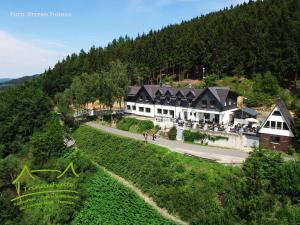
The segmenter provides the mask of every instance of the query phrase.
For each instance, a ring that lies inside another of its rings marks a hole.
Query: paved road
[[[154,143],[167,148],[172,151],[184,154],[195,156],[201,158],[212,160],[220,163],[229,164],[242,164],[248,156],[247,152],[241,150],[231,149],[225,149],[217,147],[203,146],[191,144],[184,143],[180,141],[172,141],[160,138]],[[120,130],[113,128],[101,125],[96,122],[87,122],[86,124],[90,126],[104,131],[123,136],[139,140],[144,140],[143,135]],[[149,142],[153,138],[149,137]]]

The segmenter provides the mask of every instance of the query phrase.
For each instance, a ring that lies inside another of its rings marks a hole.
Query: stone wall
[[[206,133],[213,136],[222,136],[228,138],[226,141],[226,139],[222,139],[214,141],[206,141],[206,143],[210,146],[215,146],[227,148],[236,149],[247,151],[252,151],[252,150],[254,146],[258,147],[259,145],[259,136],[230,133],[218,132],[213,132],[205,131],[205,133]]]

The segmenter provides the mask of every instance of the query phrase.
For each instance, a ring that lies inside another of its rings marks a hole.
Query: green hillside
[[[145,193],[152,197],[159,206],[168,210],[191,224],[215,225],[260,224],[287,224],[291,225],[300,220],[299,189],[299,178],[300,174],[296,172],[300,167],[300,162],[284,162],[279,153],[260,150],[254,152],[247,160],[242,169],[237,167],[231,167],[199,159],[193,158],[172,152],[165,148],[135,140],[114,135],[85,126],[81,126],[73,135],[80,149],[96,162],[118,175],[130,181],[136,185]]]
[[[300,2],[296,0],[258,0],[205,15],[200,16],[189,21],[184,21],[180,24],[170,25],[158,31],[151,31],[147,34],[140,35],[136,38],[122,37],[114,40],[108,45],[104,47],[93,47],[87,52],[82,51],[78,54],[69,55],[62,61],[57,63],[54,69],[46,71],[44,75],[43,88],[52,96],[70,86],[73,78],[85,72],[90,73],[101,70],[106,69],[110,62],[118,59],[124,63],[128,63],[129,76],[133,85],[152,82],[157,83],[163,76],[168,74],[173,76],[175,80],[186,78],[202,78],[202,66],[206,67],[206,74],[231,75],[245,74],[247,78],[252,78],[254,74],[269,71],[279,80],[281,85],[293,85],[292,81],[297,80],[300,67],[299,57],[300,27]]]
[[[153,209],[137,196],[130,190],[100,169],[86,184],[85,192],[87,193],[87,197],[81,210],[72,223],[74,225],[108,224],[111,225],[134,224],[145,225],[154,224],[169,225],[173,224],[163,218]]]

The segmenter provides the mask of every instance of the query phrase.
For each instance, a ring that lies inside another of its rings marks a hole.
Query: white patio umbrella
[[[245,120],[252,123],[259,123],[259,121],[257,119],[253,118],[246,118]]]

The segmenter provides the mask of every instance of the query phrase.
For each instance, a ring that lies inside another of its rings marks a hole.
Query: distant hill
[[[8,81],[12,79],[10,78],[0,78],[0,84],[3,83],[7,82]]]
[[[38,74],[30,76],[25,76],[18,78],[14,79],[10,79],[6,78],[0,79],[0,89],[3,89],[5,87],[15,85],[21,84],[25,82],[26,81],[31,80],[37,77],[38,76],[40,75]]]

